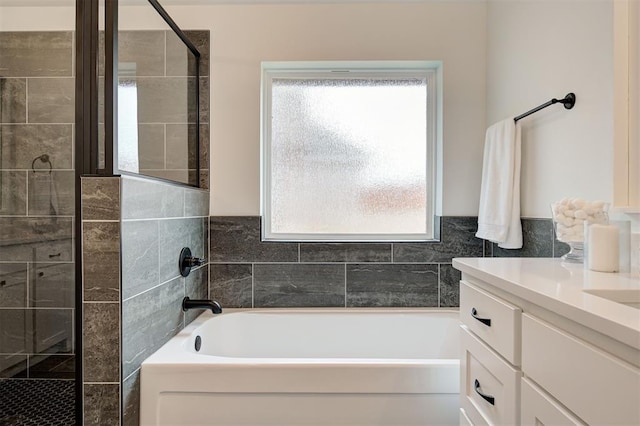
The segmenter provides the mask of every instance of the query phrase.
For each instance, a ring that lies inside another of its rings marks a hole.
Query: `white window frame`
[[[439,241],[439,222],[437,216],[441,210],[442,166],[442,61],[313,61],[311,62],[262,62],[261,89],[261,105],[260,164],[261,170],[260,197],[262,241],[317,242],[393,242]],[[271,119],[271,88],[272,80],[290,77],[297,79],[306,78],[313,79],[330,77],[329,73],[335,73],[336,78],[343,78],[347,75],[355,77],[370,76],[374,74],[378,77],[401,78],[412,77],[427,78],[427,147],[426,151],[427,181],[427,203],[426,232],[419,234],[386,234],[276,233],[271,230],[271,157]]]

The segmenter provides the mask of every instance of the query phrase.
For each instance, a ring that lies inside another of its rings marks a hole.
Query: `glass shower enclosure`
[[[75,423],[76,347],[74,325],[75,307],[75,249],[74,228],[76,207],[74,153],[75,97],[75,1],[55,1],[49,6],[30,6],[30,1],[6,1],[0,1],[0,425],[70,425]]]

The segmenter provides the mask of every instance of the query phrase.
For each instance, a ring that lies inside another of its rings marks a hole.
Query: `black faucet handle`
[[[180,252],[178,265],[180,274],[184,277],[188,276],[192,267],[200,266],[206,264],[207,260],[204,258],[200,258],[193,256],[191,251],[188,247],[184,247]]]
[[[188,256],[185,260],[188,264],[190,267],[199,266],[206,264],[206,259],[204,258],[200,258],[192,256]]]

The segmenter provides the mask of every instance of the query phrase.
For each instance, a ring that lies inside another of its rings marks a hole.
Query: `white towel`
[[[478,222],[478,230],[475,236],[497,243],[501,248],[512,249],[522,248],[522,230],[520,218],[520,174],[521,152],[521,136],[520,125],[514,122],[513,117],[492,125],[487,129],[485,142]]]

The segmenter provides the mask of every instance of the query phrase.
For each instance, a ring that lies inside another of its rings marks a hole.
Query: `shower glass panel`
[[[3,18],[0,27],[0,424],[17,425],[74,424],[75,349],[74,336],[75,270],[74,257],[75,183],[73,162],[75,109],[75,72],[74,53],[75,1],[60,1],[35,9],[29,0],[0,3],[0,14]]]
[[[198,69],[196,57],[162,18],[148,0],[136,0],[120,6],[118,36],[118,90],[117,163],[119,171],[139,174],[198,186]],[[145,22],[145,29],[140,29],[140,22]]]

